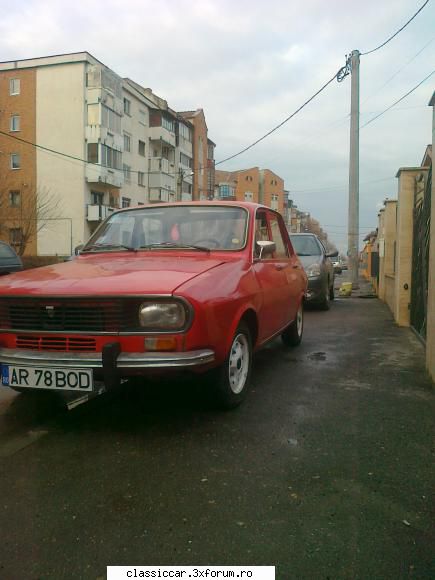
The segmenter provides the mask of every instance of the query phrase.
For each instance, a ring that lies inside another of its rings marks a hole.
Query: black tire
[[[303,325],[304,313],[303,302],[302,300],[297,312],[295,320],[285,329],[281,335],[282,342],[287,346],[296,346],[300,344],[302,339],[303,331]]]
[[[327,311],[330,309],[330,294],[329,281],[326,286],[324,291],[324,295],[321,302],[320,301],[319,306],[320,310]]]
[[[213,398],[215,403],[222,409],[231,409],[240,405],[246,396],[249,387],[252,365],[252,341],[250,332],[246,323],[241,322],[236,331],[227,357],[224,363],[220,366],[210,371],[209,376]]]
[[[333,280],[329,290],[329,297],[330,301],[333,301],[335,299],[334,286],[335,281]]]

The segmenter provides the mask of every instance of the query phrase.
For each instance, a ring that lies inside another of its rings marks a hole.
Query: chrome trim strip
[[[58,352],[0,348],[0,363],[21,366],[47,366],[53,368],[89,368],[102,369],[102,358],[101,353],[85,353],[75,352],[68,353]],[[177,368],[193,367],[210,363],[215,360],[215,352],[209,349],[204,349],[187,352],[158,352],[136,353],[121,353],[117,360],[117,368],[122,369]]]

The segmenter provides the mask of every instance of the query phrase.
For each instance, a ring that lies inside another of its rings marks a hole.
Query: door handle
[[[299,269],[299,265],[295,264],[291,267],[294,269]]]
[[[278,264],[275,266],[276,270],[280,271],[284,269],[285,267],[284,265]]]

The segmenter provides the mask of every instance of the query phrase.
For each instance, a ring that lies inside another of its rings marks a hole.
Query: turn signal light
[[[175,337],[160,337],[158,338],[145,338],[144,343],[145,349],[148,351],[172,351],[176,350],[177,343]]]

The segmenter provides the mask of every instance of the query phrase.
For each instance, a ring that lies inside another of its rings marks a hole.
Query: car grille
[[[0,298],[0,329],[16,331],[17,330],[59,332],[90,332],[94,333],[107,332],[118,332],[137,328],[137,308],[138,300],[86,300],[73,298],[60,300],[47,298],[42,299],[12,298]]]
[[[17,335],[16,340],[16,348],[46,351],[92,352],[96,351],[96,343],[95,339],[89,338],[76,337],[72,338],[55,335],[51,336]]]

